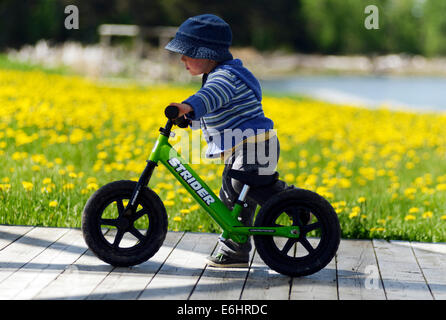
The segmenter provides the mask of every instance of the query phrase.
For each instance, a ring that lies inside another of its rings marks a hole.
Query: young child
[[[231,211],[242,187],[241,183],[227,176],[227,172],[231,169],[253,172],[257,174],[272,174],[276,168],[280,149],[278,139],[273,130],[273,121],[265,116],[261,104],[262,96],[260,84],[250,71],[245,68],[239,59],[234,59],[229,50],[232,40],[232,33],[229,25],[223,19],[211,14],[204,14],[188,18],[179,28],[174,39],[167,44],[166,49],[181,54],[181,60],[191,75],[203,75],[201,89],[183,102],[170,104],[179,108],[179,117],[183,116],[191,121],[199,121],[208,146],[206,157],[224,159],[225,163],[222,186],[219,197]],[[251,239],[244,245],[220,237],[218,250],[215,256],[208,257],[208,265],[216,267],[248,267]],[[241,214],[241,220],[244,225],[252,225],[257,202],[247,197],[248,207],[244,208]],[[243,131],[243,135],[227,135],[226,132],[237,132]],[[262,156],[267,155],[267,163]]]

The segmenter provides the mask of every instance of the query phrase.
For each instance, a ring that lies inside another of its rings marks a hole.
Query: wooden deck
[[[86,248],[80,229],[30,227],[26,226],[0,226],[0,299],[125,299],[214,300],[218,299],[245,300],[279,300],[326,299],[330,300],[367,299],[403,300],[408,299],[446,299],[446,244],[419,243],[399,241],[367,240],[342,240],[336,258],[323,270],[310,276],[299,278],[292,278],[278,274],[265,266],[257,254],[253,251],[251,268],[229,269],[218,269],[207,267],[205,258],[216,249],[218,234],[169,232],[163,246],[153,258],[143,264],[130,268],[115,268],[99,260]]]

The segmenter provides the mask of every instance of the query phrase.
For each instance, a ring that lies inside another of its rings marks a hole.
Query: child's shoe
[[[207,258],[209,266],[221,268],[244,268],[249,266],[249,259],[234,258],[223,254],[224,253],[219,253],[215,256],[210,256]]]

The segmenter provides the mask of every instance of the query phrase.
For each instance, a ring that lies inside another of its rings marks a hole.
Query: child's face
[[[182,54],[181,59],[181,60],[184,64],[186,68],[190,73],[192,75],[199,75],[204,73],[208,73],[215,67],[216,63],[217,62],[212,60],[206,59],[199,59],[193,58],[183,55]]]

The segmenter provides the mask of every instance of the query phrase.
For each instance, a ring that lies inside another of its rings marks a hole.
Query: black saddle
[[[230,169],[227,175],[232,178],[239,181],[243,184],[249,185],[251,187],[261,187],[274,184],[279,178],[279,174],[277,171],[270,175],[260,175],[252,172],[248,172],[244,171]]]

